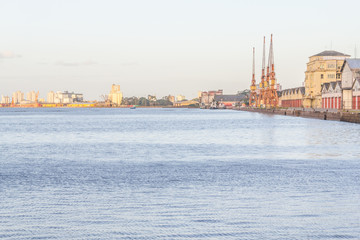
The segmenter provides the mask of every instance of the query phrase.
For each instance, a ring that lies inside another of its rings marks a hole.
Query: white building
[[[30,91],[32,92],[28,92],[27,95],[27,100],[31,102],[36,102],[36,95],[35,91]]]
[[[13,102],[16,104],[20,103],[24,101],[24,93],[20,92],[22,91],[19,91],[15,92],[12,94]]]
[[[72,92],[71,93],[67,91],[63,92],[59,91],[55,93],[52,91],[50,91],[47,96],[47,102],[50,103],[68,103],[83,102],[83,94],[76,93]]]
[[[10,97],[8,96],[2,96],[1,101],[2,104],[10,104],[11,102],[10,101]]]
[[[346,59],[343,65],[341,70],[342,76],[342,99],[343,109],[359,109],[359,101],[360,91],[359,87],[360,75],[360,59]]]
[[[55,101],[55,93],[52,91],[50,91],[47,95],[47,102],[50,103],[54,103]]]
[[[341,109],[341,93],[342,95],[341,81],[338,81],[334,82],[324,83],[322,86],[321,92],[322,98],[322,108],[329,109]]]

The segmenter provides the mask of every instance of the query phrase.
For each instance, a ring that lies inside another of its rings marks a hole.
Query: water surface
[[[360,239],[360,125],[348,123],[235,111],[184,109],[0,109],[0,238],[9,239]]]

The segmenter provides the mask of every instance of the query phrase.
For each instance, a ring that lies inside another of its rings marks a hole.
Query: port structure
[[[258,108],[259,108],[265,105],[266,94],[265,90],[268,85],[266,81],[265,80],[266,76],[265,75],[265,38],[264,36],[263,46],[263,50],[262,65],[262,69],[261,80],[259,84],[259,95],[257,99],[258,99],[257,104],[256,104]]]
[[[252,75],[252,79],[250,89],[249,102],[249,106],[252,107],[256,107],[257,105],[257,100],[256,87],[255,70],[255,48],[253,48],[253,64]]]
[[[274,64],[273,43],[273,38],[271,33],[270,47],[269,49],[268,64],[266,68],[266,75],[265,72],[265,38],[264,36],[263,46],[262,69],[261,81],[259,84],[259,95],[257,98],[256,106],[259,108],[274,108],[278,107],[279,102],[278,97],[276,85],[275,68]]]
[[[269,82],[270,84],[267,91],[267,96],[266,107],[269,108],[273,108],[278,107],[278,103],[279,103],[277,91],[274,64],[273,44],[273,37],[271,33],[271,39],[270,44],[269,55],[268,68],[272,68],[270,69],[269,78]]]

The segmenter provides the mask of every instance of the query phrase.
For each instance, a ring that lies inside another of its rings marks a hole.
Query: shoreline
[[[287,116],[298,117],[318,119],[323,120],[340,121],[354,123],[360,123],[360,112],[336,111],[336,112],[326,110],[296,109],[297,108],[291,109],[271,109],[249,108],[236,108],[235,110],[251,112],[256,112],[266,114],[282,115]]]

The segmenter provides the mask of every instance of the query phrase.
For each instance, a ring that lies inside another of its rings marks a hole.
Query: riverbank
[[[238,108],[237,110],[243,111],[263,113],[266,114],[272,114],[290,116],[297,117],[312,118],[325,120],[340,121],[355,123],[360,123],[360,112],[356,112],[350,111],[352,112],[344,111],[334,111],[307,109],[270,109],[248,108]]]

